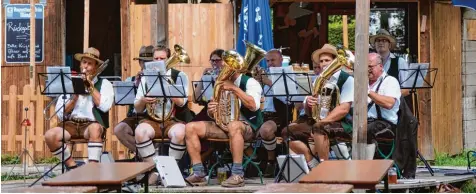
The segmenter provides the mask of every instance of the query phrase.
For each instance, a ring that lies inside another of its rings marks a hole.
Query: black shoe
[[[264,172],[264,175],[262,175],[266,178],[273,178],[275,177],[275,173],[276,167],[275,162],[268,162],[266,166],[266,168]]]

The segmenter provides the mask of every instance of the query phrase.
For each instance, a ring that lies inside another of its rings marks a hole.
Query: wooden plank
[[[131,59],[134,57],[131,57],[131,41],[130,37],[131,32],[130,11],[130,7],[129,0],[120,0],[120,4],[121,26],[121,58],[122,74],[122,78],[123,80],[128,77],[132,75],[131,70]]]
[[[467,40],[476,40],[476,20],[466,20],[467,27],[466,31],[467,29]]]
[[[17,118],[17,113],[16,115],[17,109],[17,102],[18,102],[16,98],[17,94],[17,87],[14,85],[10,85],[9,90],[9,95],[10,97],[8,105],[8,109],[10,114],[7,115],[8,127],[6,130],[8,130],[8,151],[15,151],[16,136]]]
[[[36,56],[35,58],[36,53],[35,52],[36,44],[36,40],[35,33],[36,35],[36,30],[30,30],[30,76],[29,75],[31,88],[33,91],[35,88],[35,79],[34,77],[36,68],[35,70],[34,66],[35,67]],[[35,16],[36,18],[35,0],[30,0],[30,29],[36,29],[36,22]]]
[[[461,66],[461,13],[460,8],[447,4],[433,3],[431,11],[431,27],[431,54],[432,67],[438,68],[438,76],[435,82],[434,87],[431,91],[432,123],[433,141],[436,153],[443,152],[451,154],[457,154],[461,152],[463,147],[462,134],[462,109]]]
[[[90,0],[84,0],[84,24],[83,41],[83,53],[89,46],[89,28],[90,10]]]
[[[170,13],[174,13],[175,15],[175,12],[169,12],[169,6],[168,0],[157,0],[157,42],[160,44],[164,45],[168,45],[170,44],[168,34],[169,36],[169,22],[174,20],[169,20]]]
[[[348,43],[348,28],[347,15],[343,15],[342,17],[343,31],[343,45],[347,48],[349,48]]]
[[[31,124],[35,126],[34,132],[34,136],[36,137],[34,144],[35,142],[35,150],[33,151],[43,151],[43,147],[41,143],[44,141],[38,141],[44,139],[45,121],[44,123],[45,120],[43,112],[42,112],[46,105],[44,104],[45,100],[45,96],[43,95],[39,95],[37,100],[36,102],[36,106],[35,111],[31,111],[37,114],[35,116],[36,121]],[[39,88],[38,86],[37,91],[40,91],[40,86]],[[38,92],[36,93],[38,94],[40,93]]]
[[[356,160],[365,159],[366,154],[365,152],[365,148],[367,144],[367,107],[368,71],[368,60],[369,24],[370,0],[363,0],[356,3],[356,15],[355,42],[356,68],[354,70],[354,92],[354,118],[353,123],[352,158]]]
[[[418,131],[418,148],[423,157],[428,160],[432,160],[435,158],[434,154],[432,136],[432,122],[431,113],[432,109],[431,104],[431,90],[417,90],[417,94],[419,98],[418,102],[419,106],[419,123],[420,123]],[[420,36],[419,57],[419,63],[430,63],[430,19],[427,19],[426,22],[426,29],[423,33],[419,31]],[[424,15],[429,18],[430,12],[430,0],[421,0],[419,3],[420,10],[419,19]]]

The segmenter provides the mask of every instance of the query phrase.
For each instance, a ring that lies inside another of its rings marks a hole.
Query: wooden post
[[[365,148],[367,144],[367,113],[368,81],[368,60],[369,38],[369,22],[370,0],[360,0],[356,2],[356,13],[355,44],[356,50],[355,48],[356,63],[354,71],[354,117],[353,122],[352,159],[357,160],[365,159],[366,154],[365,152]]]
[[[348,28],[347,15],[343,15],[342,17],[343,31],[343,43],[344,47],[349,48],[348,39]]]
[[[35,0],[30,0],[30,68],[30,81],[31,91],[35,91],[35,79],[36,70],[35,66],[36,56],[35,58],[36,53],[35,52],[36,40],[35,36],[36,32],[35,17],[36,17]]]
[[[169,1],[167,0],[157,0],[157,43],[160,44],[164,45],[168,47],[168,7]]]
[[[90,4],[90,0],[84,0],[84,31],[83,48],[83,53],[89,46],[89,20],[90,16],[89,12]]]

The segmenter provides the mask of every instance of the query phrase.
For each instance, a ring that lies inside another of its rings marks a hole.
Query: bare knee
[[[234,121],[230,122],[227,126],[229,133],[230,137],[232,137],[238,135],[242,135],[242,133],[244,129],[244,124],[240,121]]]
[[[169,133],[169,138],[178,140],[180,141],[184,139],[185,137],[185,127],[187,127],[183,124],[179,123],[174,125]]]
[[[101,138],[102,130],[103,130],[102,126],[98,123],[93,123],[88,126],[89,139],[99,139]]]
[[[62,128],[56,127],[49,130],[47,130],[44,136],[45,137],[45,141],[49,143],[57,142],[61,140],[62,136]]]
[[[185,131],[188,137],[189,134],[190,135],[195,134],[195,130],[197,123],[195,122],[190,122],[192,123],[187,123],[185,126]]]
[[[118,135],[125,134],[132,130],[126,123],[125,123],[122,122],[118,124],[114,129],[114,135]]]
[[[135,130],[135,136],[136,142],[143,142],[145,140],[153,138],[154,137],[149,137],[148,133],[149,134],[151,130],[153,131],[154,129],[149,124],[145,123],[142,123],[138,125],[138,126]]]

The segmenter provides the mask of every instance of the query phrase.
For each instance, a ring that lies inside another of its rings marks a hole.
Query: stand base
[[[282,165],[280,166],[279,171],[276,177],[274,182],[277,183],[278,183],[283,179],[287,182],[285,183],[290,183],[294,181],[295,180],[291,180],[290,165],[291,160],[300,168],[301,172],[301,174],[306,174],[305,170],[302,167],[290,154],[287,154]],[[287,180],[284,173],[286,166],[287,168]],[[296,176],[299,177],[300,175]]]
[[[26,148],[24,148],[22,152],[16,157],[20,157],[18,158],[23,159],[23,178],[25,182],[27,180],[25,179],[27,175],[26,170],[27,172],[27,163],[26,165],[27,156],[33,161],[33,165],[36,169],[38,173],[41,173],[38,168],[34,162],[34,160],[32,156],[31,156]],[[7,181],[10,176],[11,176],[17,164],[14,164],[13,168],[11,169],[6,178]]]
[[[434,176],[434,172],[433,170],[425,158],[420,154],[419,150],[417,150],[417,157],[423,162],[425,166],[428,170],[430,172],[431,176]]]

